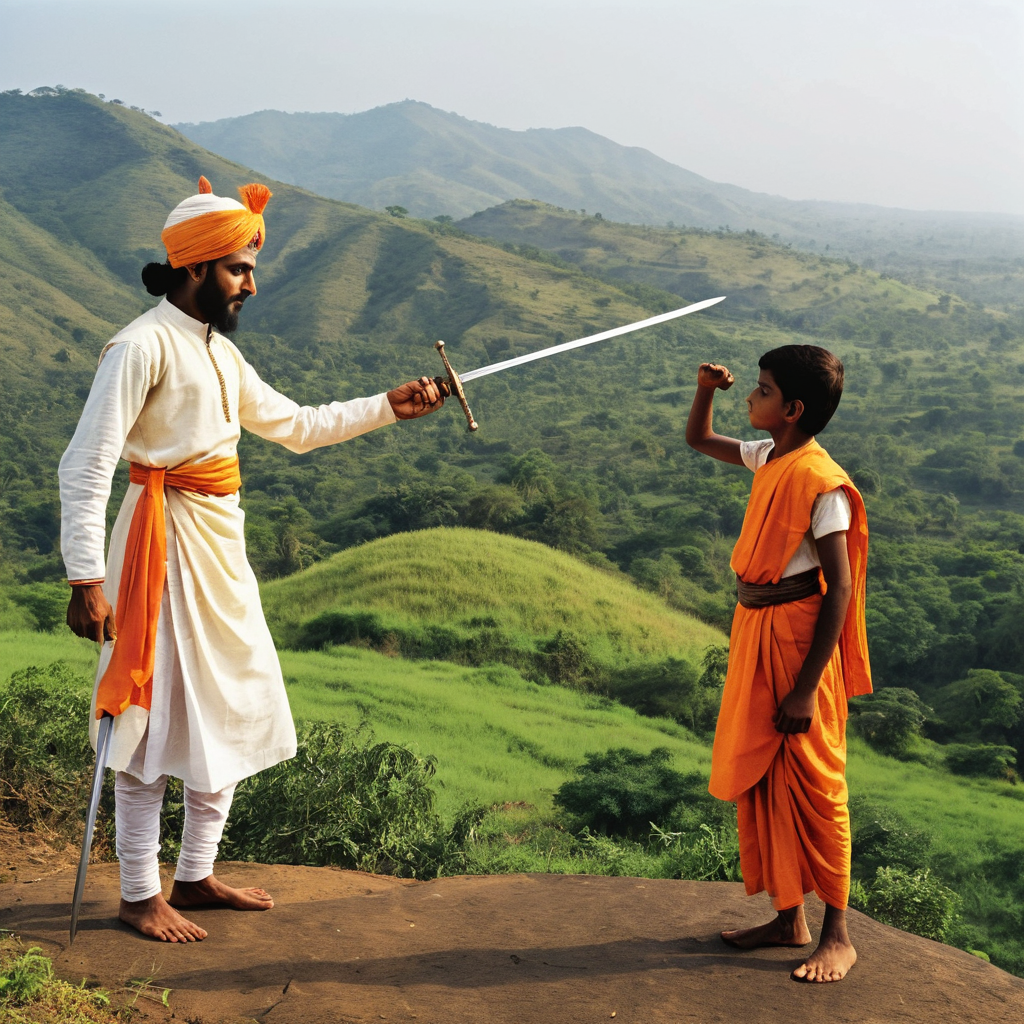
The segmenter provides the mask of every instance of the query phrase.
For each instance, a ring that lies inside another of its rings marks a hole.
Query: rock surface
[[[424,883],[329,869],[231,864],[218,867],[218,876],[237,886],[263,885],[275,895],[276,909],[262,914],[203,909],[190,915],[211,933],[205,942],[178,946],[147,941],[117,922],[117,865],[91,866],[78,936],[72,949],[66,943],[74,871],[0,885],[0,925],[52,955],[58,974],[70,980],[93,979],[110,989],[132,977],[151,977],[156,990],[171,989],[168,1010],[155,1001],[139,1001],[149,1020],[176,1019],[198,1024],[247,1021],[283,1022],[418,1021],[427,1024],[575,1024],[579,1022],[776,1022],[820,1020],[842,1024],[1024,1021],[1024,982],[966,953],[886,927],[854,912],[849,924],[860,962],[841,984],[795,984],[788,975],[802,957],[788,948],[741,953],[721,943],[718,930],[760,923],[770,911],[766,897],[746,898],[740,884],[547,875],[446,878]],[[821,905],[808,907],[813,931],[820,925]]]

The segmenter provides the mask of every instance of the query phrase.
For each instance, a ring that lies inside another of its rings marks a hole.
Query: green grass
[[[368,722],[377,736],[439,758],[440,805],[448,811],[468,802],[486,804],[522,801],[549,808],[551,795],[587,753],[624,745],[645,751],[667,745],[678,769],[709,771],[711,749],[673,721],[646,718],[608,699],[530,682],[504,666],[477,668],[437,662],[412,662],[356,648],[336,647],[324,652],[279,652],[293,712],[297,721]],[[1024,788],[993,780],[969,779],[880,755],[856,737],[851,737],[848,772],[851,794],[891,808],[932,834],[937,854],[968,866],[999,850],[1024,847]],[[65,660],[91,679],[97,654],[93,645],[66,634],[0,633],[0,682],[22,666]]]
[[[65,661],[76,671],[91,680],[95,674],[99,649],[93,642],[79,638],[64,629],[49,633],[39,633],[26,630],[10,631],[0,631],[0,683],[5,682],[14,672],[32,665],[45,665],[57,661]]]
[[[344,608],[371,610],[422,623],[449,626],[479,626],[482,620],[517,637],[546,638],[565,628],[587,639],[592,656],[605,665],[621,665],[673,655],[699,660],[706,646],[727,642],[720,631],[671,608],[654,595],[640,590],[626,576],[597,569],[567,554],[538,543],[479,530],[440,528],[390,536],[340,553],[296,575],[263,585],[262,595],[267,618],[275,637],[286,643],[294,639],[302,623],[325,611]]]
[[[551,809],[551,795],[588,753],[625,745],[645,752],[662,745],[672,750],[676,768],[709,770],[710,750],[682,727],[668,720],[650,719],[605,698],[529,682],[505,665],[474,668],[437,662],[411,662],[349,647],[335,647],[323,652],[280,652],[293,714],[298,721],[317,720],[355,724],[366,719],[377,736],[438,758],[439,808],[447,814],[466,803],[489,805],[511,802],[527,802],[547,811]]]

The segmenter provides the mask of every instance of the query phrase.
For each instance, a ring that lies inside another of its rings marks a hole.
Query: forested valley
[[[820,442],[846,467],[865,497],[871,527],[867,623],[877,692],[853,707],[852,730],[878,752],[918,766],[981,780],[1002,800],[1017,802],[1017,751],[1024,747],[1024,309],[1013,280],[986,279],[986,300],[933,290],[751,232],[618,225],[597,214],[517,200],[457,223],[368,210],[272,182],[267,243],[258,268],[259,295],[247,305],[235,343],[269,383],[300,402],[313,404],[381,392],[411,377],[442,372],[432,343],[442,337],[455,369],[463,371],[719,294],[729,298],[707,313],[477,381],[466,387],[481,430],[470,435],[454,402],[436,415],[299,457],[247,435],[240,444],[248,551],[272,606],[291,576],[382,538],[437,527],[466,527],[543,543],[588,564],[611,589],[634,583],[678,611],[727,633],[735,591],[728,558],[742,521],[750,474],[696,455],[682,432],[700,361],[727,362],[738,384],[716,401],[717,430],[750,438],[743,401],[763,350],[795,341],[834,349],[846,362],[846,395]],[[118,329],[152,304],[139,283],[140,266],[155,257],[163,217],[206,174],[220,195],[259,175],[199,148],[142,112],[70,89],[0,97],[0,544],[0,630],[55,630],[63,624],[67,595],[60,555],[56,466],[80,414],[101,348]],[[593,638],[558,629],[553,615],[528,641],[487,645],[498,627],[484,615],[466,620],[457,636],[366,618],[354,607],[319,633],[303,622],[288,636],[295,648],[350,644],[399,656],[484,666],[490,659],[600,699],[611,697],[707,738],[723,661],[714,644],[687,662],[659,655],[631,690],[614,658],[602,664]],[[978,884],[974,918],[998,917],[1004,938],[1019,930],[1021,847],[983,847],[988,881]],[[437,530],[423,536],[434,583],[462,573],[449,545],[475,535]],[[1002,964],[1024,971],[1024,946],[1007,937]],[[126,477],[119,470],[108,515],[113,519]],[[967,869],[947,864],[946,879],[968,879]],[[651,702],[674,687],[692,698]]]

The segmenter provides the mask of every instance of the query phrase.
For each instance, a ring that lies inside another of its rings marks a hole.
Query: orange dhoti
[[[816,712],[807,734],[777,733],[772,718],[779,703],[792,690],[811,642],[822,598],[814,595],[800,601],[757,609],[738,607],[732,628],[730,674],[750,681],[748,686],[735,677],[729,702],[724,701],[714,751],[715,762],[724,768],[714,775],[712,794],[737,802],[741,868],[748,894],[767,890],[777,911],[801,904],[805,893],[813,891],[828,904],[844,909],[848,901],[851,841],[845,776],[847,700],[838,648],[823,674],[818,688]]]
[[[815,712],[808,733],[784,734],[777,731],[773,720],[780,702],[792,691],[813,640],[823,598],[820,593],[795,601],[753,608],[738,605],[733,619],[728,670],[714,743],[710,792],[718,798],[737,802],[741,868],[748,895],[767,890],[777,911],[803,904],[804,894],[813,891],[830,905],[845,909],[849,894],[851,840],[845,776],[847,697],[871,691],[864,619],[867,532],[863,504],[848,478],[814,441],[804,449],[772,461],[757,470],[742,533],[733,554],[732,567],[745,582],[756,585],[776,584],[808,527],[816,495],[842,485],[851,499],[852,521],[847,537],[854,591],[841,639],[819,681]]]

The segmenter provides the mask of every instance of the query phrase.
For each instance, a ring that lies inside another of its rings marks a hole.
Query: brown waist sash
[[[747,583],[737,576],[737,595],[739,603],[746,608],[758,608],[782,604],[800,600],[822,592],[819,577],[819,569],[816,567],[794,575],[782,578],[777,584],[755,584]]]
[[[237,456],[176,467],[172,470],[130,463],[130,482],[144,486],[133,512],[126,544],[115,610],[117,637],[109,663],[97,689],[96,717],[100,719],[105,712],[115,717],[132,705],[151,709],[156,630],[165,582],[167,556],[164,499],[164,487],[207,495],[226,496],[237,492],[241,483]]]

